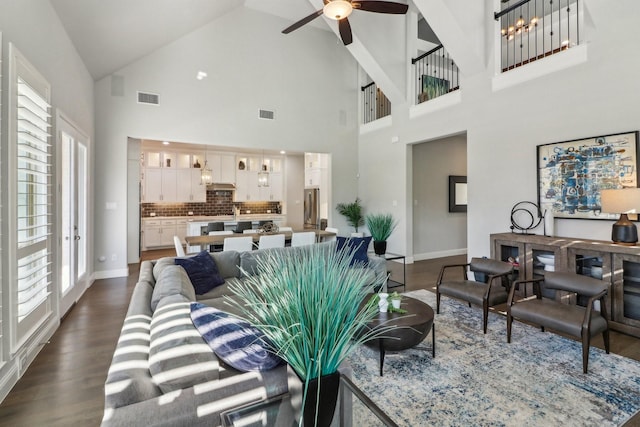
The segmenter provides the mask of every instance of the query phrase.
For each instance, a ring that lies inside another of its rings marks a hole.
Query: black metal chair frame
[[[537,322],[533,319],[540,320],[543,307],[541,303],[543,299],[542,288],[545,277],[532,279],[515,281],[509,293],[507,304],[507,343],[511,343],[511,337],[512,325],[514,317],[518,320],[538,324],[544,333],[546,325],[560,325],[567,322],[566,317],[562,319],[549,318],[546,322]],[[583,295],[589,297],[586,306],[578,309],[574,306],[566,304],[554,299],[544,298],[545,304],[551,310],[544,310],[548,312],[565,313],[569,310],[575,311],[583,309],[585,315],[580,319],[576,317],[573,327],[580,321],[580,336],[577,336],[566,330],[558,330],[568,335],[573,335],[581,340],[582,346],[583,372],[587,373],[588,368],[590,341],[591,337],[599,332],[592,332],[592,315],[595,311],[593,307],[595,301],[600,301],[600,314],[606,323],[606,329],[602,331],[603,339],[606,353],[610,354],[610,340],[605,297],[608,293],[606,289],[597,293],[580,293],[576,287],[564,287],[558,284],[546,286],[547,289],[557,290],[574,293],[578,296]],[[522,283],[526,288],[526,283],[532,283],[535,299],[530,298],[518,301],[514,299],[515,292]],[[512,306],[520,304],[529,304],[531,315],[518,317],[512,316]],[[566,274],[574,274],[578,278],[583,277],[587,280],[598,280],[575,273],[562,273]]]
[[[506,286],[505,290],[509,293],[510,281],[510,276],[513,271],[513,267],[509,264],[503,261],[493,260],[487,260],[493,263],[499,263],[504,264],[504,268],[510,270],[499,274],[491,274],[491,271],[476,267],[476,264],[486,260],[484,259],[474,257],[470,263],[446,265],[442,267],[436,283],[437,304],[436,313],[439,314],[440,310],[440,301],[442,292],[440,288],[443,283],[443,278],[446,270],[454,268],[458,268],[462,270],[463,274],[463,281],[452,281],[469,286],[484,286],[484,293],[482,297],[483,325],[483,334],[487,332],[489,304],[492,289],[496,286]],[[468,269],[475,273],[483,273],[485,276],[485,282],[473,281],[468,279]],[[448,295],[445,291],[444,295],[465,300],[471,308],[472,303],[461,296]],[[506,302],[506,298],[501,302]]]

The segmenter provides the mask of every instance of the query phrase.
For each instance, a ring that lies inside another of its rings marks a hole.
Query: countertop
[[[282,219],[287,217],[283,214],[242,214],[237,216],[231,215],[209,216],[163,216],[145,217],[141,220],[183,220],[185,219],[189,222],[216,222],[214,221],[230,222],[254,220]]]

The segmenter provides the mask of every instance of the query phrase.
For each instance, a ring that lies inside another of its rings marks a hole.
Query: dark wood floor
[[[128,304],[129,299],[138,274],[138,265],[130,265],[130,278],[97,280],[63,321],[61,326],[8,396],[0,405],[0,426],[98,426],[102,417],[103,407],[103,385]],[[465,256],[459,256],[418,262],[407,266],[407,291],[423,288],[431,289],[434,285],[441,265],[447,263],[464,262]],[[612,333],[612,351],[640,361],[640,340],[629,336]],[[144,254],[143,259],[172,255],[174,251],[152,251]],[[390,263],[395,278],[402,275],[402,264]],[[640,425],[640,417],[636,417],[630,425]]]

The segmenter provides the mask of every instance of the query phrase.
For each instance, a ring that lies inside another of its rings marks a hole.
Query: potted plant
[[[357,234],[358,232],[358,227],[364,225],[363,209],[359,198],[356,198],[354,202],[350,203],[338,203],[336,207],[337,211],[342,215],[346,217],[348,224],[354,227]]]
[[[266,253],[257,260],[257,274],[248,276],[242,281],[234,281],[229,286],[231,292],[239,298],[225,297],[230,304],[239,309],[247,321],[263,331],[267,345],[293,369],[302,382],[303,400],[302,418],[305,426],[322,426],[330,424],[334,413],[339,384],[338,368],[351,352],[362,343],[381,336],[392,327],[371,330],[364,327],[378,312],[378,306],[370,301],[363,303],[370,291],[370,282],[365,269],[349,267],[353,252],[348,246],[340,250],[326,250],[311,245],[306,251],[287,252],[275,251]]]
[[[397,223],[391,214],[368,214],[366,217],[366,224],[373,238],[374,250],[377,255],[383,255],[386,251],[387,240],[397,225]]]

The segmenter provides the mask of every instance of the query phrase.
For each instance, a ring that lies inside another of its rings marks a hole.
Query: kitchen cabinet
[[[270,178],[269,176],[270,184],[268,187],[259,187],[260,195],[260,200],[271,201],[279,201],[283,200],[284,192],[283,186],[284,186],[282,174],[280,173],[270,173]]]
[[[175,201],[180,203],[183,202],[206,202],[206,186],[201,183],[201,173],[200,169],[179,169],[177,172],[177,186],[179,189],[176,194]]]
[[[236,183],[236,173],[235,169],[236,165],[235,160],[235,156],[231,154],[214,154],[207,157],[209,165],[212,170],[213,180],[214,183]]]
[[[258,171],[237,171],[236,176],[236,189],[234,195],[234,201],[238,202],[255,201],[282,201],[284,194],[284,185],[282,173],[269,173],[269,187],[262,187],[258,186]]]
[[[148,168],[144,170],[144,179],[143,179],[145,187],[144,192],[144,202],[151,203],[175,203],[177,200],[177,173],[175,169],[153,168]]]
[[[142,173],[141,180],[143,188],[142,201],[148,203],[173,203],[196,202],[206,202],[206,187],[200,184],[201,169],[192,167],[195,162],[200,163],[200,159],[205,157],[200,153],[195,153],[164,151],[145,151],[142,155]]]
[[[143,249],[157,248],[162,247],[171,247],[174,245],[172,236],[177,235],[177,222],[175,219],[165,220],[156,219],[152,220],[145,219],[143,222]]]
[[[185,242],[185,238],[188,234],[188,223],[187,219],[179,219],[177,220],[176,221],[176,229],[175,234],[179,237],[181,242]]]
[[[321,183],[322,171],[319,169],[313,168],[315,169],[305,169],[305,187],[320,187]]]

